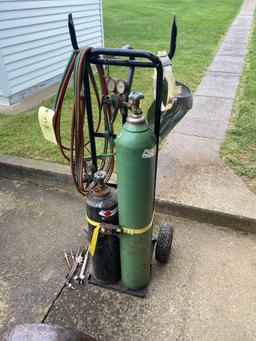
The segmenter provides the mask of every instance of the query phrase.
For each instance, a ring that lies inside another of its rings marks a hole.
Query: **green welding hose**
[[[54,108],[55,111],[56,109],[57,104],[61,89],[63,86],[64,80],[68,70],[69,69],[72,62],[73,58],[76,53],[77,52],[73,51],[70,56],[66,65],[65,68],[64,72],[63,72],[61,80],[57,90],[57,93],[55,97]]]

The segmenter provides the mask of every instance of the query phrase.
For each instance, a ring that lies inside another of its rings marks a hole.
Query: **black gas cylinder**
[[[93,277],[99,282],[106,284],[112,284],[118,282],[120,278],[120,261],[119,238],[111,232],[103,233],[100,232],[98,238],[94,256],[92,257],[93,269]],[[96,186],[89,192],[86,198],[86,205],[87,215],[89,219],[95,222],[110,223],[108,224],[118,225],[118,216],[117,197],[116,190],[106,185],[104,181],[106,174],[104,171],[99,171],[94,174],[94,181],[96,182]],[[90,243],[92,238],[92,237],[95,226],[94,226],[88,222],[88,237]]]

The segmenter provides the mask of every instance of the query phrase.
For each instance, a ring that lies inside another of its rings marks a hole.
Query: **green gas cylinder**
[[[152,224],[154,201],[154,184],[156,160],[156,137],[146,121],[139,108],[139,100],[144,96],[140,93],[131,93],[129,99],[131,102],[131,108],[133,112],[127,119],[115,141],[116,147],[117,173],[117,187],[119,218],[119,224],[123,229],[124,232],[120,234],[121,277],[124,285],[130,289],[140,289],[146,286],[149,280],[150,274],[150,267],[152,252]]]

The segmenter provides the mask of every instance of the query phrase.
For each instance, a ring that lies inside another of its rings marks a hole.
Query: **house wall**
[[[102,5],[101,0],[41,0],[35,1],[13,0],[11,1],[0,1],[0,49],[2,61],[8,80],[8,91],[3,95],[0,90],[0,104],[4,105],[4,97],[8,97],[9,104],[19,100],[23,97],[41,89],[52,83],[57,81],[63,71],[72,48],[70,42],[67,24],[67,16],[72,11],[75,24],[79,46],[103,46],[104,43],[103,38]],[[6,84],[6,77],[4,77],[0,67],[0,89]]]

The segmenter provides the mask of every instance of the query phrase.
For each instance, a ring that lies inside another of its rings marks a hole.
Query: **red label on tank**
[[[104,216],[102,217],[108,218],[114,215],[117,211],[117,207],[112,210],[105,210],[107,211],[101,210],[99,213],[99,215]]]

